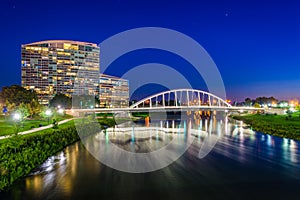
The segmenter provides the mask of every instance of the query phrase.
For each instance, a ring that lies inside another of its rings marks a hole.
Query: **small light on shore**
[[[15,119],[13,120],[19,121],[21,118],[21,114],[19,113],[15,113],[13,117]]]
[[[64,109],[60,108],[59,110],[58,108],[58,113],[61,114],[65,113],[64,112]]]
[[[49,109],[47,109],[45,113],[47,116],[50,116],[52,113],[53,112]]]

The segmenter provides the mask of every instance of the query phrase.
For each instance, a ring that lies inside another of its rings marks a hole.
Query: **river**
[[[20,180],[7,191],[0,194],[0,199],[284,199],[299,198],[300,192],[300,142],[294,140],[276,137],[252,131],[241,122],[232,121],[225,118],[219,118],[213,117],[212,120],[187,119],[186,121],[173,122],[172,120],[160,122],[156,121],[139,124],[132,123],[125,125],[129,127],[150,128],[148,127],[169,128],[175,130],[185,126],[188,133],[191,129],[205,131],[218,135],[218,139],[212,150],[201,159],[197,156],[199,151],[199,145],[203,144],[205,137],[196,137],[184,154],[168,166],[155,171],[144,173],[129,173],[116,170],[103,164],[93,157],[80,141],[69,146],[49,159],[35,170],[28,176]],[[143,141],[132,139],[125,144],[117,144],[127,151],[147,151],[161,148],[174,139],[174,132],[172,137],[162,134],[158,138],[153,136]],[[149,147],[140,149],[129,147],[136,144]],[[95,142],[95,136],[91,136],[87,142]]]

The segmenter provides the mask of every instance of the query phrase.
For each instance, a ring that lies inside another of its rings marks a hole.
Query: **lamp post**
[[[18,112],[16,112],[13,116],[13,120],[17,123],[15,124],[16,126],[16,135],[18,133],[20,124],[22,117],[22,115]]]
[[[52,113],[53,112],[49,109],[47,109],[45,113],[48,118],[48,125],[50,122],[50,117]]]

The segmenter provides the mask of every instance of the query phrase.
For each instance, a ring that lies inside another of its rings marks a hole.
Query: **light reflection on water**
[[[93,158],[80,142],[75,143],[56,155],[50,158],[30,175],[12,187],[8,192],[0,194],[1,199],[9,198],[38,199],[66,199],[82,198],[86,196],[90,199],[108,198],[115,199],[142,199],[155,198],[176,199],[180,198],[195,199],[204,196],[208,199],[240,199],[246,197],[252,198],[261,197],[271,198],[290,197],[300,194],[296,187],[300,182],[299,141],[284,138],[280,138],[255,132],[241,122],[235,122],[226,118],[218,118],[212,117],[211,120],[207,119],[193,121],[189,119],[179,122],[174,120],[164,121],[154,121],[145,126],[149,131],[144,137],[149,139],[140,141],[135,131],[143,124],[135,124],[130,126],[130,140],[128,151],[137,152],[136,143],[148,145],[150,150],[158,149],[167,144],[173,139],[177,139],[178,130],[182,130],[185,135],[193,132],[193,144],[181,158],[169,166],[159,171],[143,174],[130,174],[117,171],[105,166]],[[199,151],[205,137],[211,136],[220,136],[218,141],[213,150],[203,159],[198,158]],[[97,140],[91,140],[90,145],[97,145]],[[110,141],[111,137],[108,133],[104,140]],[[167,132],[160,132],[163,128]],[[140,197],[143,193],[148,195]],[[126,139],[124,134],[122,139]]]

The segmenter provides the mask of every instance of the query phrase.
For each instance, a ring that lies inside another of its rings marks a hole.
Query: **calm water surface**
[[[299,141],[275,137],[260,133],[254,132],[240,122],[228,122],[225,118],[215,119],[210,120],[190,120],[178,122],[166,121],[161,122],[157,121],[141,125],[135,124],[128,124],[127,126],[144,127],[148,126],[169,128],[181,128],[192,122],[188,129],[201,130],[220,136],[218,142],[207,156],[199,160],[197,156],[204,137],[196,137],[192,145],[178,160],[167,167],[157,171],[140,174],[134,174],[117,171],[100,163],[90,154],[80,142],[75,143],[56,155],[50,158],[42,165],[36,169],[33,173],[19,181],[6,192],[0,194],[0,199],[293,199],[299,199],[300,195],[300,145]],[[118,145],[129,151],[145,151],[159,148],[172,140],[172,136],[166,135],[165,140],[160,134],[160,138],[152,137],[142,141],[130,140]]]

